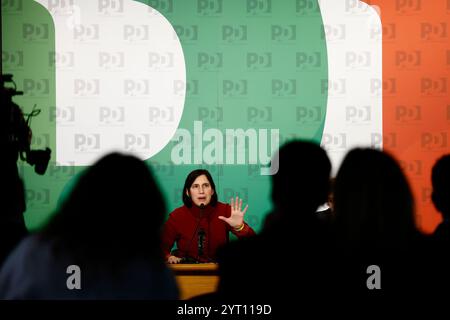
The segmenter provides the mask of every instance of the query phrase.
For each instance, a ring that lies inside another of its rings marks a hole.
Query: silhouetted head
[[[413,198],[408,183],[401,169],[393,157],[381,151],[370,149],[361,149],[357,148],[350,151],[346,156],[338,172],[335,183],[334,201],[337,227],[342,240],[347,248],[360,248],[368,250],[372,248],[395,248],[404,247],[415,233]]]
[[[187,177],[184,184],[182,198],[185,205],[190,208],[194,204],[197,206],[210,204],[213,206],[215,206],[218,200],[215,184],[210,174],[207,170],[202,169],[198,169],[191,172]]]
[[[447,154],[438,159],[434,165],[432,169],[432,185],[433,189],[432,194],[432,200],[437,210],[441,212],[444,218],[450,218],[450,154]]]
[[[282,146],[278,152],[279,166],[278,172],[272,176],[272,199],[277,210],[283,216],[290,215],[297,216],[299,211],[310,212],[312,216],[316,211],[319,205],[323,204],[327,201],[329,188],[331,164],[325,151],[317,144],[305,141],[292,141]]]
[[[87,259],[102,260],[119,260],[125,257],[140,255],[153,255],[160,252],[160,230],[165,217],[165,206],[163,198],[152,174],[144,162],[133,156],[116,153],[112,153],[102,158],[82,174],[74,188],[44,231],[44,235],[50,235],[58,239],[77,255]]]

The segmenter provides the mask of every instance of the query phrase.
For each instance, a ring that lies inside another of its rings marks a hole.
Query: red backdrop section
[[[417,222],[420,229],[428,233],[433,232],[441,218],[431,202],[431,168],[438,157],[449,152],[450,126],[450,101],[449,97],[450,55],[449,27],[450,15],[450,0],[367,0],[366,3],[378,6],[380,10],[383,32],[383,123],[384,149],[394,155],[400,162],[410,182],[416,202]]]

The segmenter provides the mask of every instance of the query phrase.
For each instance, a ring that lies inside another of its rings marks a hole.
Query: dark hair
[[[184,204],[188,207],[192,207],[192,200],[186,193],[190,188],[194,182],[199,176],[204,175],[205,175],[211,185],[212,188],[214,192],[211,198],[211,200],[210,204],[214,206],[216,205],[218,200],[215,183],[214,182],[211,175],[207,170],[203,169],[198,169],[191,172],[190,172],[185,181],[185,182],[182,193],[182,199]]]
[[[277,173],[272,176],[272,199],[276,207],[286,214],[295,214],[300,206],[307,211],[315,213],[316,208],[326,202],[328,197],[330,178],[331,164],[325,150],[315,143],[307,141],[295,140],[283,145],[278,152],[279,162],[279,169]],[[290,209],[295,208],[295,210]]]
[[[385,248],[398,249],[403,249],[411,243],[416,233],[414,218],[414,206],[412,194],[406,178],[396,160],[388,154],[382,151],[365,148],[356,148],[347,153],[338,172],[335,183],[334,200],[337,227],[345,248],[350,249],[381,249]]]
[[[83,263],[116,265],[126,261],[130,258],[136,257],[153,259],[161,255],[160,233],[165,214],[165,205],[162,195],[148,166],[142,161],[134,156],[112,153],[102,158],[82,174],[67,199],[43,231],[43,236],[55,241],[55,252],[66,251],[73,257]]]
[[[433,165],[431,178],[432,182],[433,191],[432,192],[432,199],[436,209],[442,213],[444,217],[450,216],[450,154],[447,154],[438,159],[434,165]]]

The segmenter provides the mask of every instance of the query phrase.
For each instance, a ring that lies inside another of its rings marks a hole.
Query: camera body
[[[0,124],[0,149],[6,151],[1,162],[12,162],[16,163],[19,157],[34,167],[36,173],[41,175],[45,173],[51,156],[51,151],[48,147],[44,150],[31,150],[31,143],[32,131],[29,125],[30,118],[38,114],[40,110],[37,110],[29,114],[26,120],[23,113],[17,104],[12,101],[12,96],[23,95],[23,91],[17,91],[11,74],[1,75],[1,97]],[[14,87],[6,86],[12,84]]]

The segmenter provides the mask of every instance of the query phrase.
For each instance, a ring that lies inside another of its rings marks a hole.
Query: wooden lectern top
[[[180,299],[184,300],[189,299],[198,295],[215,292],[219,280],[218,273],[218,264],[214,263],[201,263],[197,264],[168,264],[169,267],[175,275],[180,292]]]
[[[197,264],[168,264],[168,265],[175,273],[176,274],[186,272],[196,272],[201,273],[205,272],[209,273],[210,272],[214,272],[218,270],[218,264],[214,263],[199,263]]]

